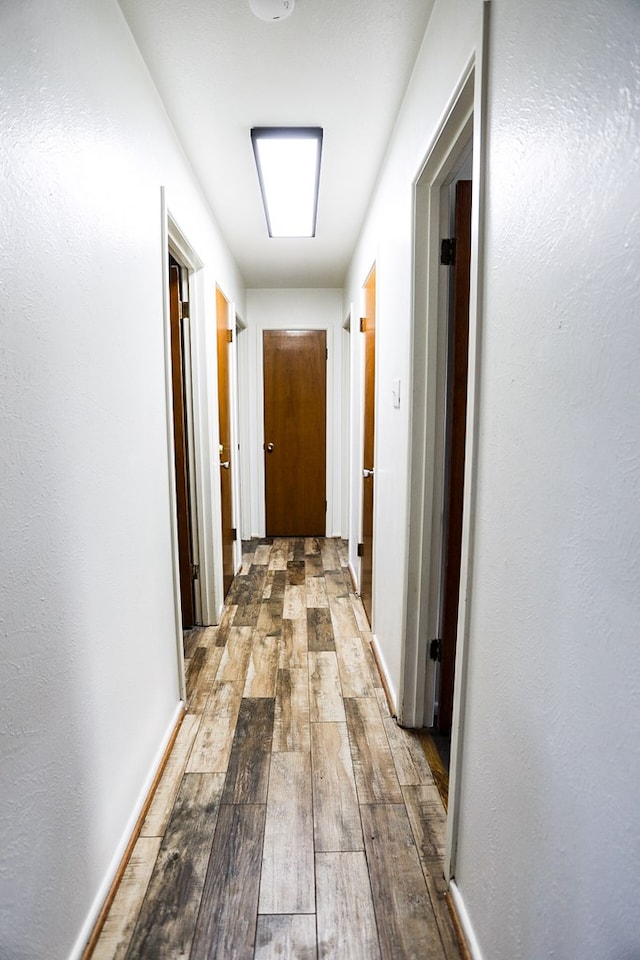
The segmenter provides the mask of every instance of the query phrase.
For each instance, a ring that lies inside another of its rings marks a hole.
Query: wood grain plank
[[[335,646],[333,628],[331,614],[329,608],[315,607],[308,607],[306,611],[307,621],[307,635],[308,649],[311,651],[335,651]]]
[[[342,567],[348,567],[349,559],[349,552],[348,541],[343,539],[338,539],[337,544],[337,548],[339,560]]]
[[[266,803],[273,730],[275,701],[272,697],[258,699],[243,699],[240,706],[228,767],[222,803],[248,804]]]
[[[334,634],[337,637],[355,637],[360,635],[358,625],[355,619],[352,606],[349,597],[331,597],[329,603]]]
[[[319,960],[342,960],[347,957],[351,960],[380,960],[381,956],[368,871],[364,852],[328,852],[316,854],[318,948]]]
[[[345,597],[349,595],[349,583],[343,572],[341,571],[327,571],[324,576],[328,597]]]
[[[245,681],[251,652],[252,638],[252,628],[248,626],[238,626],[234,625],[229,629],[227,641],[216,676],[216,681]]]
[[[305,571],[306,577],[313,577],[324,576],[324,569],[321,556],[319,554],[315,555],[305,555]]]
[[[198,681],[192,694],[188,701],[187,709],[188,713],[198,715],[203,713],[208,699],[213,689],[218,669],[223,653],[223,647],[214,646],[208,651],[208,655],[206,663],[200,674]]]
[[[264,543],[257,546],[254,554],[253,565],[269,565],[271,555],[272,545]]]
[[[206,662],[208,652],[206,647],[199,646],[195,650],[187,666],[187,661],[185,661],[186,675],[186,683],[187,703],[193,695],[193,694],[201,672]]]
[[[433,776],[418,734],[414,731],[401,728],[393,718],[384,718],[383,723],[392,753],[400,785],[411,784],[433,784]]]
[[[340,566],[336,544],[336,540],[332,538],[324,538],[319,541],[320,551],[325,572],[339,570]]]
[[[229,682],[221,682],[215,681],[206,705],[186,769],[188,773],[225,773],[228,767],[232,747],[234,732],[241,702],[243,685],[241,681]]]
[[[202,633],[202,628],[196,627],[191,629],[183,631],[183,647],[185,660],[190,659],[194,656],[195,651],[200,644],[200,641]]]
[[[233,622],[233,627],[255,627],[261,610],[261,600],[238,604],[235,616]]]
[[[287,565],[289,558],[289,545],[287,540],[279,538],[275,538],[271,550],[271,555],[269,561],[269,569],[274,570],[287,570]]]
[[[344,703],[351,747],[359,803],[402,803],[403,799],[389,745],[376,700],[372,699],[346,699]]]
[[[308,655],[307,624],[305,620],[282,620],[282,628],[279,661],[279,668],[299,669],[307,669]]]
[[[351,591],[348,591],[348,594],[356,622],[360,631],[368,632],[370,628],[369,622],[360,597]]]
[[[161,844],[161,837],[140,837],[137,841],[100,935],[92,954],[92,960],[123,960],[126,956],[136,923]]]
[[[318,538],[305,538],[305,544],[304,548],[305,552],[305,558],[308,556],[320,556],[320,547]]]
[[[283,610],[283,619],[288,619],[292,620],[306,618],[307,614],[306,590],[304,585],[292,585],[288,584],[285,588]]]
[[[315,885],[311,780],[311,759],[308,752],[272,754],[271,759],[259,902],[260,914],[311,913],[315,912]]]
[[[436,785],[432,783],[424,785],[405,785],[402,789],[404,799],[417,848],[421,861],[427,865],[435,864],[441,871],[444,860],[446,843],[446,815]]]
[[[290,560],[287,565],[287,583],[291,585],[305,586],[305,570],[304,555],[302,558],[297,560]]]
[[[140,835],[144,837],[161,836],[163,835],[171,813],[184,771],[195,741],[201,718],[187,713],[184,718],[143,824]]]
[[[336,636],[335,641],[343,695],[346,698],[361,698],[374,697],[374,689],[362,642],[359,636],[350,638]]]
[[[193,938],[219,807],[224,780],[224,774],[187,774],[183,779],[173,812],[163,840],[128,952],[128,960],[144,957],[163,958],[188,958]]]
[[[421,960],[425,957],[442,957],[442,943],[411,831],[407,813],[403,803],[395,804],[382,803],[361,805],[363,829],[372,892],[378,927],[382,960]]]
[[[346,723],[314,723],[311,728],[311,747],[313,782],[314,837],[316,851],[355,851],[364,850],[358,801]]]
[[[216,646],[224,648],[226,644],[229,630],[232,624],[237,611],[237,605],[228,602],[223,611],[220,623],[217,629],[216,640],[215,639]]]
[[[392,716],[385,690],[382,686],[376,687],[375,688],[375,697],[378,703],[381,716],[384,719]]]
[[[310,718],[308,670],[304,669],[279,669],[277,679],[272,752],[306,751],[310,750]]]
[[[282,631],[283,598],[272,597],[262,602],[258,619],[256,625],[256,629],[265,634],[272,635],[279,635]]]
[[[248,698],[253,697],[276,697],[276,678],[278,665],[280,637],[265,635],[255,629],[253,635],[250,656],[243,696]]]
[[[279,571],[268,570],[262,595],[262,599],[283,600],[288,575],[286,571]]]
[[[345,720],[345,711],[342,696],[336,652],[309,652],[310,722],[339,722]]]
[[[306,607],[322,607],[324,608],[329,606],[329,602],[325,577],[311,577],[306,579]]]
[[[258,916],[255,953],[255,960],[283,960],[287,958],[294,960],[317,960],[316,931],[316,920],[314,915],[273,915]]]
[[[237,805],[222,805],[219,812],[191,953],[190,960],[209,960],[216,957],[237,960],[252,960],[253,956],[266,806],[259,804],[241,804]]]
[[[369,667],[369,671],[374,688],[384,690],[384,686],[373,650],[373,646],[371,640],[371,634],[367,631],[360,631],[361,636],[366,659]]]

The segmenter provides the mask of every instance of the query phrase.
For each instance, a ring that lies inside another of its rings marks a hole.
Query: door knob
[[[230,461],[223,461],[225,462],[220,462],[220,467],[224,469],[229,470],[230,468]]]
[[[266,444],[266,449],[268,453],[272,453],[274,449],[274,443],[270,442]]]
[[[365,468],[363,470],[363,477],[366,479],[374,476],[374,470],[373,468],[369,469]]]

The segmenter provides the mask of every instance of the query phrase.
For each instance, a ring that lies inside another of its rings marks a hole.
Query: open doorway
[[[411,482],[408,584],[404,665],[400,723],[431,732],[430,749],[443,801],[448,802],[448,773],[454,775],[457,762],[461,665],[459,638],[464,608],[459,599],[466,587],[465,516],[469,494],[469,439],[472,435],[472,420],[468,413],[469,387],[467,377],[475,347],[475,328],[470,342],[470,310],[475,323],[475,273],[477,269],[477,231],[473,231],[472,202],[476,164],[474,160],[474,71],[473,67],[461,84],[415,184],[415,259]]]
[[[200,620],[199,595],[194,586],[199,574],[195,489],[195,467],[193,453],[193,421],[191,379],[191,360],[189,320],[189,301],[188,270],[168,250],[169,297],[169,319],[170,325],[173,443],[176,502],[177,538],[182,626],[183,631],[190,631]]]

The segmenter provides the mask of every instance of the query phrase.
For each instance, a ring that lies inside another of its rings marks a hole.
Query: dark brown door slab
[[[455,226],[455,260],[453,280],[453,298],[449,329],[448,359],[450,378],[447,400],[447,427],[444,532],[444,577],[442,601],[441,636],[442,642],[437,724],[440,732],[447,733],[451,730],[459,596],[463,509],[468,358],[471,227],[471,205],[472,181],[459,181],[456,187]]]
[[[263,336],[266,536],[324,536],[326,527],[326,330],[265,330]]]
[[[185,396],[184,359],[182,345],[180,286],[179,267],[171,263],[169,272],[170,298],[170,320],[173,408],[174,442],[174,457],[176,484],[178,547],[183,630],[194,626],[195,616],[193,590],[191,530]]]

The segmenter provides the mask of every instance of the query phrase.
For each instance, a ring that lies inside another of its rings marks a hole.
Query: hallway
[[[246,543],[242,570],[231,585],[221,626],[191,631],[185,639],[189,707],[93,954],[94,960],[185,958],[336,960],[390,960],[461,957],[444,897],[443,856],[446,816],[417,734],[399,728],[391,717],[370,644],[368,626],[359,598],[351,592],[345,543],[339,540],[279,539]]]

